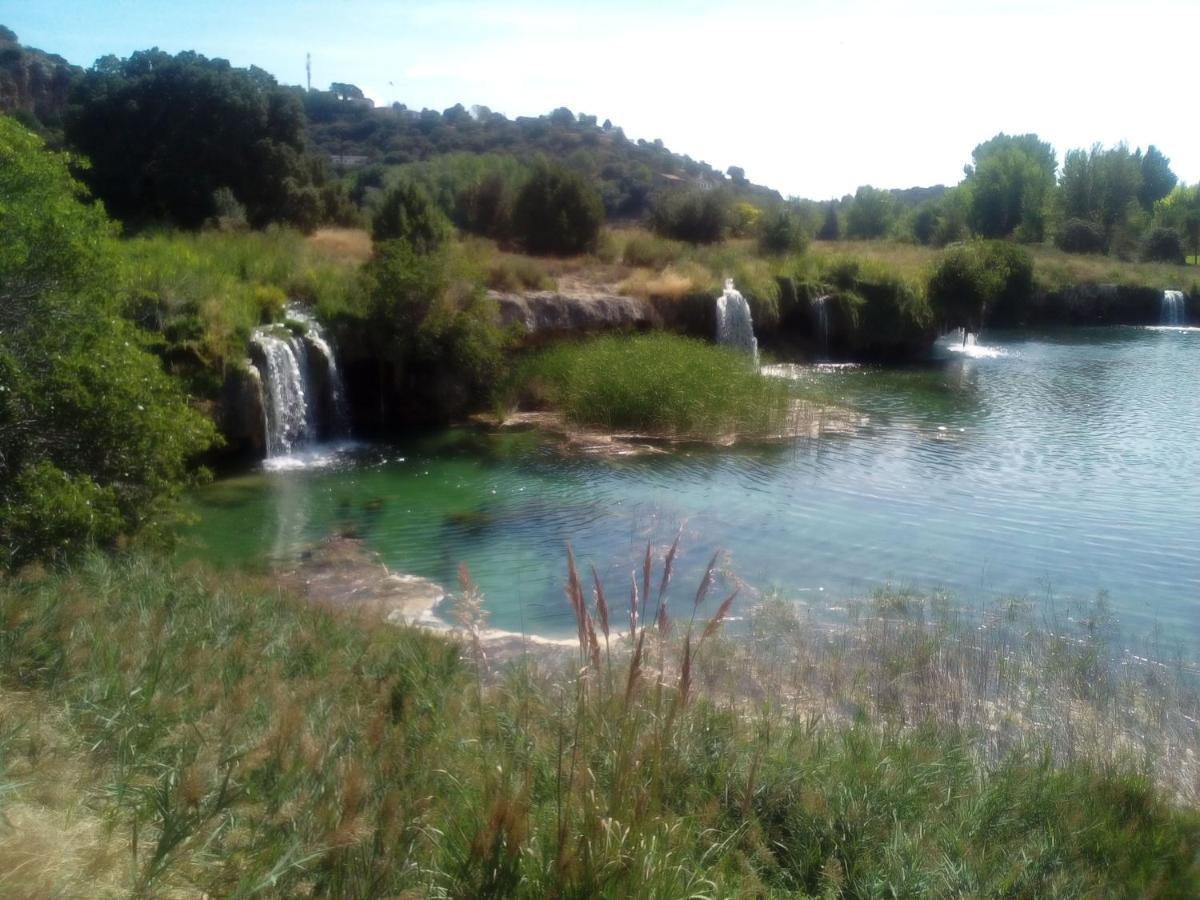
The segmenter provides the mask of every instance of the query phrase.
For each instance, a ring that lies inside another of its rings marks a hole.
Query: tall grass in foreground
[[[579,659],[522,659],[501,668],[422,631],[347,620],[297,604],[263,581],[139,561],[92,560],[73,574],[27,574],[0,587],[0,896],[295,896],[524,897],[1047,896],[1188,897],[1200,890],[1200,814],[1169,803],[1154,785],[1148,758],[1119,760],[1084,746],[1059,764],[1033,728],[1028,743],[995,755],[980,750],[989,723],[943,719],[937,695],[955,676],[920,687],[945,657],[934,628],[928,642],[875,643],[870,630],[819,662],[790,649],[795,637],[770,610],[747,644],[721,640],[722,617],[738,610],[716,558],[695,594],[672,585],[673,549],[651,550],[626,585],[607,585],[570,559],[565,581],[579,628]],[[871,700],[828,720],[789,692],[810,680],[820,694],[831,676],[864,681],[828,695]],[[893,684],[905,696],[926,696],[928,714],[879,718]],[[874,617],[886,622],[913,608],[886,597]],[[997,667],[1024,646],[983,642]],[[1068,640],[1061,649],[1066,672],[1089,656]],[[711,619],[693,615],[708,594],[727,599]],[[888,655],[853,674],[867,648]],[[1018,679],[1004,682],[1015,695],[1032,687]],[[478,595],[464,578],[471,610]]]
[[[665,334],[648,334],[635,336],[611,336],[554,346],[531,355],[517,369],[504,399],[524,398],[561,411],[569,423],[683,438],[711,439],[727,436],[768,436],[785,430],[794,402],[790,387],[781,380],[759,376],[745,354],[694,339]]]

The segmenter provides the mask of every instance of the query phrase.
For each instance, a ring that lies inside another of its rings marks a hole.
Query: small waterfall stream
[[[826,294],[820,294],[812,300],[812,308],[816,316],[815,331],[823,355],[827,356],[829,348],[829,313],[827,305],[830,295]]]
[[[721,345],[741,350],[751,354],[755,367],[758,363],[757,339],[754,334],[751,312],[747,300],[735,287],[732,279],[726,279],[723,293],[716,298],[716,317],[717,321],[716,342]]]
[[[1160,313],[1160,326],[1183,326],[1187,324],[1187,320],[1184,294],[1177,290],[1164,290],[1162,294]]]
[[[335,355],[318,322],[300,308],[289,306],[285,312],[286,324],[273,324],[257,328],[251,336],[252,360],[259,371],[264,388],[263,406],[266,453],[268,459],[285,457],[300,449],[347,433],[349,421],[344,388]]]

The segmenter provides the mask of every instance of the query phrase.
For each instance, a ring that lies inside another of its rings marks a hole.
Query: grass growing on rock
[[[826,723],[783,698],[721,700],[723,679],[747,676],[719,635],[728,602],[709,618],[703,595],[726,596],[708,577],[694,599],[671,589],[672,551],[649,550],[634,580],[631,629],[625,602],[585,584],[572,564],[567,581],[580,633],[580,657],[541,664],[529,658],[495,672],[480,655],[418,630],[351,621],[298,604],[264,581],[134,560],[90,562],[62,576],[33,573],[0,585],[0,891],[5,897],[70,896],[774,897],[797,896],[1194,896],[1200,885],[1200,815],[1167,801],[1134,763],[1097,765],[1083,751],[1059,764],[1035,743],[985,761],[969,726],[949,727],[934,717],[902,727],[876,718],[870,703],[851,721]],[[882,662],[878,684],[909,681],[915,650],[929,668],[939,665],[941,644],[921,642]]]
[[[787,383],[759,375],[745,354],[694,339],[666,334],[650,334],[634,336],[607,336],[576,343],[562,344],[537,352],[518,366],[507,396],[524,398],[561,412],[569,422],[612,430],[706,440],[730,435],[765,436],[777,433],[786,426],[794,399]]]

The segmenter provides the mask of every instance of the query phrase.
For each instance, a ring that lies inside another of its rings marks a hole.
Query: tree
[[[1142,259],[1148,261],[1159,261],[1182,265],[1185,261],[1183,243],[1178,232],[1173,229],[1160,227],[1152,230],[1144,239],[1141,252]]]
[[[692,187],[681,189],[669,189],[658,194],[651,200],[650,220],[653,230],[664,236],[696,244],[705,244],[717,242],[725,236],[731,224],[732,206],[729,196],[725,190]]]
[[[835,241],[839,239],[840,235],[840,225],[837,208],[835,202],[830,202],[827,207],[825,217],[822,225],[817,234],[818,240]]]
[[[1014,235],[1023,241],[1041,241],[1045,233],[1043,210],[1048,195],[1054,186],[1057,163],[1053,148],[1033,134],[1010,136],[1002,133],[976,147],[972,154],[973,164],[966,167],[965,187],[968,191],[970,225],[976,233],[989,238],[1000,238]]]
[[[314,195],[308,189],[320,187],[323,171],[306,156],[304,111],[297,95],[280,87],[270,75],[258,68],[236,69],[226,61],[188,52],[172,56],[156,49],[135,53],[125,60],[105,56],[90,69],[73,93],[65,124],[68,143],[91,160],[91,167],[83,174],[88,184],[113,215],[132,224],[163,222],[196,229],[215,214],[213,198],[217,189],[227,188],[245,208],[250,224],[256,228],[279,220],[312,227]]]
[[[120,317],[120,274],[113,227],[98,204],[88,202],[80,185],[70,176],[68,157],[45,151],[39,140],[12,120],[0,117],[0,292],[0,568],[41,558],[60,559],[91,545],[112,545],[121,537],[154,532],[169,521],[170,501],[189,480],[189,462],[216,438],[212,424],[190,408],[179,387],[145,348],[147,336]]]
[[[860,239],[880,238],[887,234],[891,227],[894,219],[894,201],[889,193],[867,185],[858,187],[846,216],[846,232],[849,237]]]
[[[378,210],[372,220],[372,239],[377,242],[404,240],[419,254],[428,254],[442,247],[450,239],[451,227],[447,218],[430,200],[424,191],[413,182],[402,180],[388,189]]]
[[[937,261],[929,281],[928,294],[930,304],[944,331],[962,327],[968,332],[978,333],[986,316],[992,311],[1000,321],[1012,317],[1033,291],[1033,264],[1029,253],[1020,246],[998,241],[975,241],[949,247]]]
[[[765,212],[759,224],[759,248],[766,255],[780,255],[803,252],[808,242],[808,237],[797,214],[783,205]]]
[[[1154,145],[1150,145],[1141,159],[1141,185],[1138,192],[1138,200],[1146,211],[1151,210],[1156,202],[1168,196],[1176,185],[1178,180],[1176,175],[1170,168],[1170,161]]]
[[[514,205],[513,220],[515,234],[529,252],[567,255],[583,252],[594,246],[604,219],[604,208],[599,193],[580,175],[565,168],[542,160],[538,164],[518,194]]]
[[[1200,256],[1200,184],[1192,186],[1178,186],[1166,197],[1155,204],[1154,219],[1157,226],[1171,228],[1183,235],[1192,255]]]

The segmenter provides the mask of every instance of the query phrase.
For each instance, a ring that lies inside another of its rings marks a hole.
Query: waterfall
[[[716,309],[717,327],[716,340],[718,344],[735,348],[751,354],[756,366],[758,361],[757,342],[754,333],[751,312],[748,303],[742,294],[735,289],[733,279],[726,279],[723,294],[716,298]]]
[[[286,311],[287,324],[272,324],[255,329],[251,337],[252,357],[264,384],[264,425],[267,458],[286,457],[294,451],[329,437],[344,435],[348,427],[345,393],[334,353],[317,321],[296,307],[288,307]]]
[[[1182,326],[1186,325],[1187,320],[1184,294],[1180,291],[1174,290],[1163,290],[1160,309],[1160,325],[1167,326]]]
[[[827,305],[830,295],[823,294],[813,298],[812,305],[816,318],[816,336],[819,341],[822,352],[827,354],[829,345],[829,318]]]

